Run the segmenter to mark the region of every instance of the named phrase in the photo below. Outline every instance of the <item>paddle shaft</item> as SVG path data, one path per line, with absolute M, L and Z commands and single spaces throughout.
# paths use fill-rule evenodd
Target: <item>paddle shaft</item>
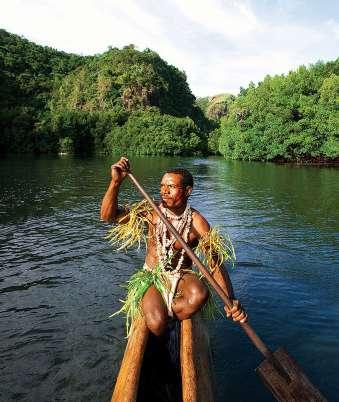
M 177 240 L 186 252 L 192 261 L 214 289 L 220 297 L 228 309 L 232 309 L 232 303 L 230 299 L 214 278 L 209 271 L 183 239 L 179 233 L 167 219 L 160 209 L 140 184 L 131 172 L 129 171 L 128 176 L 131 181 L 150 204 L 159 216 L 168 229 Z M 270 360 L 275 360 L 273 354 L 256 333 L 247 321 L 246 323 L 240 323 L 243 329 L 256 347 L 264 356 Z

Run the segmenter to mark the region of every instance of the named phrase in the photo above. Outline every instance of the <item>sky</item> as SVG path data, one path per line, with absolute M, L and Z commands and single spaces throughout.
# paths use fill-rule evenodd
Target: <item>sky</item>
M 287 73 L 302 64 L 308 65 L 319 60 L 327 61 L 336 59 L 339 55 L 339 1 L 319 0 L 131 0 L 0 0 L 0 28 L 22 36 L 36 43 L 69 52 L 85 55 L 99 54 L 107 50 L 109 46 L 119 48 L 133 43 L 139 51 L 149 48 L 155 51 L 165 60 L 186 73 L 188 82 L 194 95 L 198 97 L 227 93 L 238 94 L 240 87 L 246 88 L 252 80 L 255 84 L 267 75 Z

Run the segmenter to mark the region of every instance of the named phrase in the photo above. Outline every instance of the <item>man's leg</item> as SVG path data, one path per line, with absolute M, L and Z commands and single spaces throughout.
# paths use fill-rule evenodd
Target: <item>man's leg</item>
M 142 300 L 142 304 L 141 304 L 147 326 L 151 332 L 157 336 L 162 335 L 166 328 L 168 315 L 167 308 L 165 304 L 161 294 L 155 287 L 156 286 L 151 286 L 146 292 Z
M 173 311 L 179 320 L 183 320 L 190 317 L 201 308 L 208 299 L 209 293 L 207 287 L 200 281 L 198 277 L 194 274 L 187 273 L 183 275 L 178 284 L 177 291 L 177 295 L 174 299 L 172 305 Z

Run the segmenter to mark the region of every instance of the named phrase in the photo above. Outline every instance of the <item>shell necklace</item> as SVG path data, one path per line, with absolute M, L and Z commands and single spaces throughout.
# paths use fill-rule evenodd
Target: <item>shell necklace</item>
M 163 269 L 172 271 L 173 272 L 178 272 L 183 264 L 185 251 L 181 249 L 179 258 L 176 267 L 171 266 L 171 261 L 175 253 L 173 246 L 176 241 L 175 237 L 169 232 L 165 224 L 164 224 L 160 218 L 156 225 L 156 239 L 157 253 L 160 265 Z M 192 211 L 190 205 L 187 203 L 186 207 L 182 214 L 178 216 L 167 209 L 160 205 L 161 210 L 167 219 L 171 220 L 171 223 L 183 238 L 185 242 L 187 242 L 192 220 Z

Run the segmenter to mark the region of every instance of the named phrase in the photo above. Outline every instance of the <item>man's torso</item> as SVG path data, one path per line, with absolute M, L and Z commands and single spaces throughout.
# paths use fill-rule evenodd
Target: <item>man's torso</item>
M 157 246 L 156 226 L 160 219 L 155 213 L 151 213 L 150 220 L 148 229 L 147 244 L 147 251 L 146 255 L 145 262 L 149 268 L 153 268 L 158 264 L 159 260 L 157 250 L 158 244 Z M 202 219 L 205 220 L 199 212 L 192 208 L 192 220 L 188 235 L 187 242 L 190 248 L 195 248 L 197 245 L 201 236 L 200 237 L 199 230 L 199 224 Z M 181 254 L 180 252 L 182 248 L 179 242 L 175 241 L 172 247 L 174 252 L 174 255 L 171 261 L 170 265 L 174 268 L 176 267 Z M 185 253 L 184 258 L 180 269 L 189 269 L 192 265 L 192 261 Z M 167 219 L 172 223 L 171 217 Z M 168 236 L 173 237 L 169 233 Z

